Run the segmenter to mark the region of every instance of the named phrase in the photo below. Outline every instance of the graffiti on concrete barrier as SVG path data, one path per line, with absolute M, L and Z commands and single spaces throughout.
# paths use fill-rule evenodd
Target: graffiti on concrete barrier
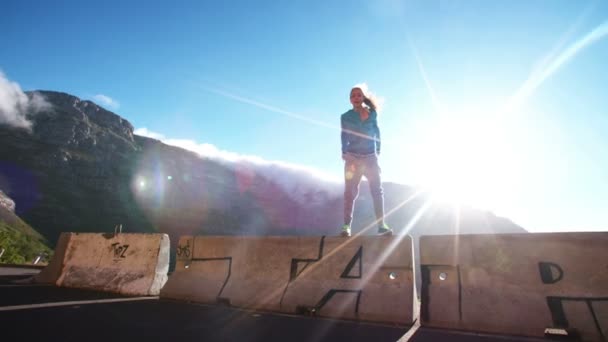
M 187 242 L 185 246 L 179 245 L 177 248 L 176 254 L 178 257 L 182 257 L 189 258 L 191 254 L 190 251 L 190 240 L 187 240 Z
M 296 309 L 296 313 L 300 314 L 309 315 L 314 315 L 325 306 L 334 295 L 338 293 L 351 293 L 356 295 L 356 300 L 354 313 L 357 315 L 359 311 L 360 300 L 363 290 L 356 290 L 334 289 L 330 289 L 319 301 L 317 304 L 312 307 L 302 306 L 298 306 Z
M 541 289 L 533 289 L 541 296 L 545 298 L 550 320 L 545 328 L 545 333 L 551 337 L 568 336 L 568 338 L 598 341 L 608 341 L 608 297 L 599 297 L 597 284 L 583 290 L 588 296 L 572 295 L 565 289 L 575 289 L 580 287 L 573 284 L 563 286 L 567 277 L 567 270 L 555 262 L 542 261 L 537 263 L 537 274 L 531 274 L 547 288 Z M 463 286 L 460 269 L 461 265 L 438 264 L 428 265 L 422 264 L 421 269 L 422 284 L 421 291 L 421 322 L 430 322 L 452 321 L 464 323 L 462 307 L 468 305 L 467 301 L 463 302 Z M 500 274 L 505 273 L 510 274 L 510 270 L 504 271 L 499 264 L 494 271 Z M 471 293 L 469 287 L 475 288 L 476 284 L 468 283 L 463 284 L 467 289 L 466 294 Z M 443 302 L 456 303 L 458 305 L 442 306 Z M 601 280 L 598 273 L 594 283 L 599 284 Z M 573 277 L 573 281 L 577 280 L 578 275 Z
M 298 258 L 291 258 L 290 276 L 289 281 L 284 288 L 279 304 L 281 307 L 287 291 L 291 283 L 309 266 L 321 260 L 324 252 L 325 236 L 322 236 L 319 245 L 318 250 L 318 254 L 317 258 L 302 259 Z M 300 268 L 302 262 L 304 266 Z
M 320 241 L 317 258 L 313 259 L 306 259 L 292 258 L 291 262 L 290 273 L 290 278 L 289 282 L 293 281 L 310 265 L 322 259 L 323 255 L 325 239 L 325 236 L 323 236 Z M 300 263 L 306 264 L 299 270 Z
M 340 277 L 343 278 L 357 279 L 361 279 L 363 270 L 362 269 L 362 254 L 363 250 L 361 245 L 358 250 L 353 257 L 349 262 L 346 267 L 342 273 Z M 357 273 L 353 274 L 351 273 L 355 267 L 355 265 L 358 265 Z
M 117 242 L 111 245 L 113 252 L 114 257 L 115 259 L 126 258 L 125 254 L 130 245 L 126 244 L 121 244 Z
M 602 330 L 602 325 L 599 318 L 601 316 L 594 308 L 594 304 L 597 305 L 604 303 L 608 304 L 608 297 L 590 298 L 592 297 L 570 297 L 548 296 L 547 299 L 547 304 L 550 310 L 554 327 L 567 329 L 572 327 L 571 326 L 567 318 L 566 311 L 563 304 L 574 303 L 582 304 L 587 308 L 587 312 L 596 329 L 601 341 L 605 341 L 606 337 Z M 579 315 L 578 319 L 581 319 Z
M 295 313 L 309 315 L 314 315 L 320 311 L 337 293 L 347 293 L 356 295 L 356 301 L 354 310 L 354 314 L 358 316 L 360 299 L 363 291 L 359 290 L 335 289 L 333 288 L 328 290 L 314 306 L 298 306 Z M 304 271 L 307 268 L 311 265 L 322 260 L 324 253 L 325 236 L 323 236 L 320 241 L 317 258 L 313 259 L 306 259 L 292 258 L 291 263 L 289 283 L 285 287 L 279 304 L 282 305 L 283 300 L 291 283 L 297 279 Z M 350 260 L 341 274 L 339 278 L 354 279 L 361 279 L 363 275 L 362 263 L 363 246 L 360 246 L 355 254 Z M 301 263 L 306 263 L 303 267 L 299 268 Z
M 579 320 L 583 319 L 586 321 L 590 320 L 593 324 L 598 335 L 601 341 L 605 341 L 606 337 L 602 328 L 602 323 L 599 318 L 606 316 L 598 313 L 598 309 L 601 304 L 605 308 L 608 303 L 608 297 L 580 297 L 558 296 L 546 296 L 547 305 L 551 314 L 553 324 L 553 328 L 557 328 L 568 329 L 573 328 L 568 319 L 564 306 L 576 306 L 586 308 L 582 310 L 576 310 L 576 318 Z M 562 280 L 564 276 L 564 270 L 557 264 L 549 262 L 539 262 L 539 270 L 541 281 L 545 284 L 554 284 Z M 588 317 L 582 319 L 581 314 L 585 311 L 588 313 Z M 608 322 L 602 322 L 605 324 Z
M 554 263 L 548 262 L 540 262 L 538 263 L 541 280 L 544 284 L 553 284 L 559 282 L 563 277 L 563 272 L 562 268 L 558 265 Z
M 193 258 L 191 262 L 205 262 L 224 261 L 228 261 L 228 270 L 227 275 L 223 283 L 221 288 L 216 296 L 218 303 L 230 304 L 229 299 L 223 298 L 221 296 L 223 291 L 230 279 L 232 271 L 232 259 L 234 259 L 230 256 L 228 257 L 206 258 Z
M 453 300 L 457 300 L 458 305 L 450 307 L 450 310 L 457 310 L 458 318 L 461 322 L 463 319 L 463 301 L 462 297 L 463 287 L 460 265 L 436 264 L 438 265 L 421 265 L 421 275 L 422 279 L 420 309 L 421 321 L 426 322 L 431 321 L 431 287 L 434 283 L 438 285 L 452 275 L 455 275 L 455 284 L 457 288 L 455 292 L 458 297 Z M 435 278 L 431 275 L 438 276 Z
M 341 241 L 322 236 L 314 239 L 307 239 L 295 248 L 280 249 L 276 252 L 267 250 L 269 245 L 264 241 L 253 240 L 220 248 L 199 247 L 196 240 L 182 239 L 177 247 L 176 253 L 179 261 L 186 263 L 184 271 L 193 273 L 184 275 L 206 280 L 200 285 L 205 291 L 200 300 L 229 305 L 244 305 L 254 307 L 263 305 L 265 309 L 278 307 L 279 310 L 308 315 L 335 316 L 354 318 L 374 318 L 379 309 L 374 306 L 366 308 L 364 292 L 371 298 L 384 291 L 375 287 L 368 289 L 367 277 L 375 283 L 382 281 L 392 281 L 398 277 L 392 271 L 397 265 L 384 266 L 384 259 L 364 264 L 363 254 L 372 255 L 377 245 L 364 251 L 365 240 L 353 239 L 347 249 Z M 250 289 L 242 290 L 241 281 L 252 282 Z M 224 246 L 226 241 L 217 244 Z M 270 248 L 275 246 L 273 241 Z M 404 295 L 403 300 L 409 299 Z M 408 278 L 404 276 L 404 283 Z

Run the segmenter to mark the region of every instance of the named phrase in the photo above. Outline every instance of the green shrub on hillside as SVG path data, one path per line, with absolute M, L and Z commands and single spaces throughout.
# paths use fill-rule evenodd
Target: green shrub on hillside
M 4 222 L 0 220 L 0 252 L 2 255 L 0 258 L 0 263 L 17 264 L 30 264 L 34 262 L 40 254 L 44 257 L 39 261 L 43 262 L 47 262 L 52 254 L 52 250 L 36 237 L 26 234 L 15 229 L 8 225 Z

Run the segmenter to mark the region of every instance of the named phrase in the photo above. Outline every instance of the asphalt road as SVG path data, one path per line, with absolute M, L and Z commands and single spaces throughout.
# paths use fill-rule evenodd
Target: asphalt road
M 39 273 L 44 266 L 40 266 L 32 265 L 28 266 L 18 265 L 4 264 L 0 264 L 0 276 L 12 276 L 27 275 L 31 275 Z
M 411 327 L 404 327 L 335 320 L 313 317 L 257 312 L 222 306 L 213 306 L 159 299 L 155 297 L 135 298 L 102 292 L 23 283 L 24 276 L 0 276 L 0 333 L 2 337 L 13 337 L 9 340 L 28 341 L 99 341 L 107 342 L 134 341 L 176 341 L 180 342 L 199 341 L 369 341 L 377 342 L 401 340 Z M 424 328 L 419 328 L 409 341 L 477 341 L 481 342 L 504 341 L 540 341 L 539 339 L 475 334 Z

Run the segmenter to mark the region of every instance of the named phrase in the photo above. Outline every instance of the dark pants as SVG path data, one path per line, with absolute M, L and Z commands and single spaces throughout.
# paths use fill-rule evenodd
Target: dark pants
M 373 202 L 377 223 L 381 226 L 384 222 L 384 204 L 383 191 L 381 183 L 381 170 L 378 164 L 378 159 L 376 154 L 366 155 L 357 155 L 345 153 L 345 163 L 344 174 L 345 178 L 344 201 L 344 223 L 350 225 L 353 217 L 353 213 L 354 203 L 359 193 L 359 185 L 363 175 L 368 181 Z

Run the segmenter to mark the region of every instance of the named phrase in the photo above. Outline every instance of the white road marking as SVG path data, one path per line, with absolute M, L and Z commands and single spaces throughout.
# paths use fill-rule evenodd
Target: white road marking
M 157 300 L 160 298 L 157 296 L 149 296 L 147 297 L 118 298 L 93 300 L 73 301 L 56 302 L 35 304 L 24 305 L 8 306 L 0 307 L 0 311 L 9 311 L 22 310 L 44 308 L 53 307 L 70 306 L 77 305 L 98 304 L 118 302 L 136 301 L 149 300 Z

